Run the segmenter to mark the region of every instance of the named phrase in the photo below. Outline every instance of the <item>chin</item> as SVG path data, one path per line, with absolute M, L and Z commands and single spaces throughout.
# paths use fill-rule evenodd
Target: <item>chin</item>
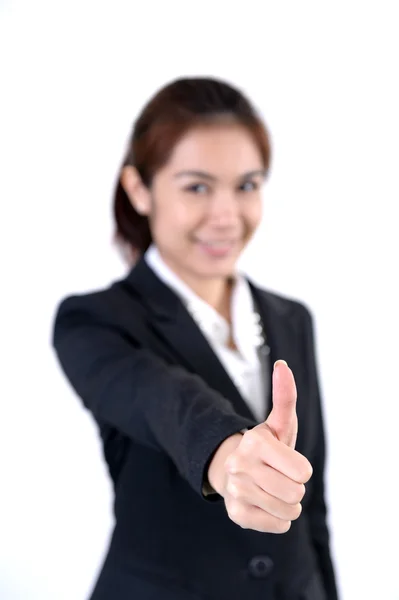
M 194 243 L 190 250 L 188 248 L 185 254 L 185 263 L 188 270 L 197 273 L 200 278 L 226 278 L 236 273 L 236 266 L 244 245 L 240 243 L 235 244 L 228 252 L 223 253 L 210 251 L 197 243 Z
M 236 270 L 236 260 L 232 261 L 230 260 L 228 261 L 224 261 L 217 265 L 211 265 L 202 263 L 200 266 L 199 264 L 197 272 L 203 277 L 208 278 L 226 278 L 231 276 L 235 274 Z

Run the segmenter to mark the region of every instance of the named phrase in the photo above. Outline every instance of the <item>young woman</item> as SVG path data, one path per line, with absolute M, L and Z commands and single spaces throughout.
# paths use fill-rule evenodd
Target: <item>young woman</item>
M 325 454 L 322 416 L 310 313 L 302 304 L 258 288 L 236 269 L 237 260 L 258 226 L 262 213 L 261 189 L 270 165 L 270 144 L 266 128 L 248 100 L 236 89 L 214 78 L 178 79 L 156 93 L 137 120 L 116 188 L 114 210 L 118 240 L 134 263 L 126 277 L 97 292 L 65 298 L 58 308 L 54 330 L 54 346 L 66 377 L 98 423 L 115 492 L 115 526 L 110 545 L 91 600 L 336 600 L 337 594 L 330 552 L 323 483 Z

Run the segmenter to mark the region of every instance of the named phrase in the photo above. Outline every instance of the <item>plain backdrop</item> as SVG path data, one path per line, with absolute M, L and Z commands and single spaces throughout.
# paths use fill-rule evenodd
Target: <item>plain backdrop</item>
M 171 1 L 0 1 L 0 238 L 1 242 L 0 309 L 0 462 L 0 600 L 85 600 L 102 560 L 112 525 L 112 494 L 94 424 L 59 371 L 50 343 L 54 310 L 64 295 L 103 287 L 125 273 L 125 267 L 112 245 L 111 195 L 132 122 L 150 95 L 169 80 L 184 75 L 216 75 L 241 87 L 255 102 L 271 130 L 274 153 L 272 174 L 264 193 L 265 215 L 263 226 L 243 260 L 243 267 L 260 285 L 306 302 L 314 314 L 328 437 L 328 494 L 333 550 L 343 600 L 398 600 L 398 387 L 396 383 L 399 333 L 398 298 L 399 103 L 398 80 L 399 36 L 396 2 L 324 1 L 202 1 L 198 3 Z

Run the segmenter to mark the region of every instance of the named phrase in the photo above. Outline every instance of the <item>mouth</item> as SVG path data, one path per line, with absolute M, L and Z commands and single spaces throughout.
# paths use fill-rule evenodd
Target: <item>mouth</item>
M 224 258 L 232 254 L 233 250 L 237 247 L 239 240 L 235 239 L 236 240 L 196 240 L 197 243 L 202 252 L 203 252 L 209 256 L 217 258 Z

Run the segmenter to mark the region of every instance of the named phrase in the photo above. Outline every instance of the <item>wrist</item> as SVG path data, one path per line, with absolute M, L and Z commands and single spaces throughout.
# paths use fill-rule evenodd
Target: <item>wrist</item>
M 224 493 L 225 473 L 224 465 L 229 455 L 236 450 L 242 440 L 243 434 L 241 433 L 235 433 L 224 440 L 217 449 L 209 465 L 208 472 L 208 481 L 212 489 L 223 497 Z

